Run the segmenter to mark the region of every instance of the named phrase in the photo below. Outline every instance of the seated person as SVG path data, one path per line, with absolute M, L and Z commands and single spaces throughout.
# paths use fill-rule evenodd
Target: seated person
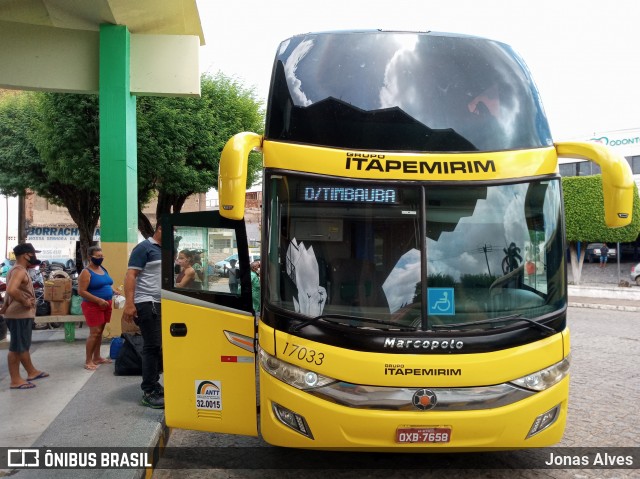
M 192 266 L 194 257 L 192 252 L 188 250 L 181 250 L 178 255 L 177 262 L 180 267 L 180 272 L 175 280 L 175 286 L 178 288 L 200 289 L 198 284 L 195 283 L 196 272 Z

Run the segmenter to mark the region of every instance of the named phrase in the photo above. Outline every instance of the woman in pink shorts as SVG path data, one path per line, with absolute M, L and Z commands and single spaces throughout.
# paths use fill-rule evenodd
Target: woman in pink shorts
M 104 258 L 102 250 L 99 246 L 93 246 L 88 249 L 90 263 L 80 274 L 78 280 L 78 294 L 84 299 L 81 305 L 90 333 L 86 345 L 86 358 L 84 368 L 88 370 L 95 370 L 100 364 L 113 362 L 112 360 L 104 358 L 100 355 L 100 348 L 105 325 L 110 322 L 112 310 L 112 295 L 121 293 L 113 288 L 113 281 L 105 268 L 101 266 Z

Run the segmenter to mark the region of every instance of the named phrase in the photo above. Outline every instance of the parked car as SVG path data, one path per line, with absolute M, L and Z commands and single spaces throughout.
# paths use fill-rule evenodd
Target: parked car
M 632 281 L 633 281 L 638 285 L 640 286 L 640 263 L 637 263 L 631 267 L 630 276 Z
M 589 263 L 598 262 L 600 261 L 601 252 L 600 249 L 604 244 L 602 243 L 592 243 L 587 245 L 586 253 L 585 258 Z M 609 247 L 608 254 L 608 260 L 615 259 L 617 255 L 615 247 Z
M 238 254 L 234 254 L 221 261 L 216 262 L 213 267 L 215 274 L 219 276 L 226 277 L 228 276 L 228 271 L 230 268 L 230 261 L 233 259 L 237 261 L 238 259 Z M 260 260 L 260 254 L 250 254 L 250 262 L 256 261 Z

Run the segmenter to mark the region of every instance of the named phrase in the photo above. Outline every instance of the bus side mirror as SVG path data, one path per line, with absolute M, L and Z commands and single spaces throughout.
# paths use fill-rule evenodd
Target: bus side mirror
M 218 188 L 221 216 L 233 220 L 242 220 L 244 215 L 248 160 L 249 153 L 255 148 L 260 148 L 262 143 L 262 137 L 254 133 L 244 132 L 235 135 L 226 143 L 221 156 L 219 170 Z
M 632 172 L 629 165 L 625 159 L 613 152 L 605 146 L 597 143 L 581 142 L 561 142 L 555 144 L 558 157 L 566 157 L 590 160 L 598 164 L 601 167 L 605 217 L 605 224 L 611 228 L 623 227 L 631 223 L 632 216 L 634 187 Z

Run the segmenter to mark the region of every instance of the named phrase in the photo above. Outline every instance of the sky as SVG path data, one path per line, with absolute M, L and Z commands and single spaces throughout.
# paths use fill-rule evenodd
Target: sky
M 214 73 L 219 71 L 240 81 L 248 88 L 254 88 L 258 99 L 266 101 L 274 57 L 279 43 L 292 35 L 309 32 L 360 29 L 439 31 L 482 36 L 509 44 L 523 57 L 539 89 L 554 140 L 587 139 L 595 134 L 612 131 L 640 128 L 640 3 L 635 0 L 535 0 L 449 0 L 438 2 L 431 0 L 324 0 L 316 2 L 285 0 L 237 0 L 231 1 L 197 0 L 206 45 L 200 48 L 200 71 Z

